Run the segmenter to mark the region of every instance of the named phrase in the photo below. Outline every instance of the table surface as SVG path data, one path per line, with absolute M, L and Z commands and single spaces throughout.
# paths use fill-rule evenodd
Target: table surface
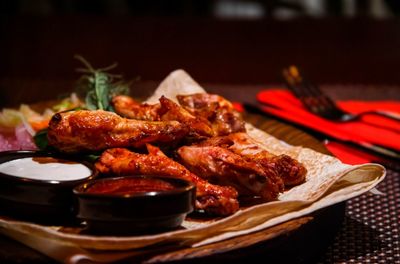
M 367 193 L 347 202 L 344 220 L 333 242 L 329 242 L 329 247 L 317 254 L 321 254 L 317 263 L 400 263 L 400 247 L 399 243 L 400 227 L 400 177 L 399 172 L 388 170 L 386 179 L 377 187 L 384 195 L 374 195 Z M 380 86 L 354 85 L 338 85 L 334 86 L 322 86 L 326 91 L 336 99 L 363 99 L 367 100 L 376 99 L 393 99 L 400 100 L 399 87 L 391 86 L 384 87 Z M 221 94 L 232 100 L 253 102 L 257 92 L 266 88 L 279 87 L 279 85 L 236 85 L 204 84 L 207 90 Z M 136 88 L 133 92 L 140 96 L 148 95 L 156 86 L 158 82 L 141 82 L 136 84 Z M 7 240 L 3 240 L 4 245 L 11 249 L 6 259 L 16 255 L 12 245 Z M 51 262 L 51 260 L 39 258 L 37 260 Z M 247 257 L 243 257 L 235 263 L 239 263 Z M 327 238 L 320 236 L 322 240 Z
M 345 217 L 341 228 L 338 232 L 333 242 L 322 255 L 317 263 L 400 263 L 400 171 L 387 170 L 387 175 L 384 181 L 377 186 L 377 189 L 383 193 L 382 195 L 375 195 L 367 193 L 348 201 L 346 205 Z M 322 86 L 323 90 L 336 100 L 393 100 L 400 101 L 400 87 L 396 86 L 368 85 L 356 85 L 328 85 Z M 261 90 L 267 88 L 278 88 L 282 85 L 248 86 L 239 85 L 228 88 L 230 86 L 216 86 L 210 85 L 209 90 L 215 92 L 224 94 L 232 100 L 237 100 L 250 102 L 254 102 L 255 94 Z

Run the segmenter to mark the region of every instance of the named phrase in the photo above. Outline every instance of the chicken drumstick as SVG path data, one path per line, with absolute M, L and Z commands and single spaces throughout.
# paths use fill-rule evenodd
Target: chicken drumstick
M 148 143 L 166 143 L 170 144 L 179 140 L 188 134 L 188 126 L 176 121 L 142 121 L 123 118 L 114 113 L 100 110 L 95 111 L 81 110 L 55 114 L 50 121 L 48 131 L 48 140 L 50 145 L 63 152 L 71 153 L 83 151 L 96 151 L 114 147 L 141 147 Z
M 192 182 L 196 184 L 196 209 L 205 211 L 206 213 L 220 216 L 229 215 L 235 212 L 239 209 L 239 204 L 237 198 L 237 192 L 234 188 L 215 185 L 209 183 L 189 171 L 183 166 L 164 155 L 161 150 L 151 145 L 147 145 L 149 154 L 140 154 L 132 152 L 126 149 L 120 148 L 109 149 L 104 152 L 96 164 L 96 168 L 103 174 L 132 175 L 156 175 L 181 178 Z

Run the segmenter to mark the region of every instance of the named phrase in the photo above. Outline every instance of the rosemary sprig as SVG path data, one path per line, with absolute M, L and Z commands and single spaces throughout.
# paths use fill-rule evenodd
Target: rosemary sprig
M 74 57 L 83 63 L 86 68 L 78 68 L 77 71 L 83 73 L 81 77 L 78 81 L 77 91 L 81 98 L 85 98 L 86 108 L 92 110 L 99 109 L 109 111 L 115 111 L 110 103 L 111 99 L 116 95 L 121 94 L 129 94 L 129 85 L 120 80 L 117 82 L 112 82 L 116 79 L 122 79 L 122 76 L 108 73 L 107 71 L 114 69 L 117 65 L 116 63 L 104 68 L 95 69 L 86 59 L 79 55 L 75 55 Z M 35 143 L 40 150 L 46 150 L 50 151 L 53 150 L 48 144 L 47 129 L 40 131 L 34 136 Z M 87 158 L 93 159 L 99 156 L 95 154 Z M 77 109 L 69 109 L 73 111 Z
M 106 72 L 113 69 L 117 66 L 117 62 L 107 67 L 96 69 L 85 59 L 79 55 L 75 55 L 74 57 L 83 63 L 86 68 L 78 68 L 77 71 L 85 74 L 78 80 L 78 90 L 84 94 L 85 99 L 86 107 L 91 110 L 102 109 L 100 110 L 115 111 L 110 103 L 112 97 L 118 94 L 129 94 L 129 90 L 128 85 L 121 82 L 112 82 L 116 79 L 120 79 L 123 77 L 120 75 L 113 74 Z

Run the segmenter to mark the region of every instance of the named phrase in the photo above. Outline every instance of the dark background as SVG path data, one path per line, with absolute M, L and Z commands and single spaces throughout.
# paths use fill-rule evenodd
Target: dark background
M 183 68 L 200 83 L 225 84 L 246 84 L 262 85 L 282 83 L 281 72 L 282 68 L 291 64 L 297 64 L 310 79 L 320 84 L 360 84 L 397 86 L 400 82 L 400 37 L 399 2 L 379 0 L 363 1 L 352 0 L 298 1 L 237 1 L 233 0 L 207 1 L 136 1 L 110 0 L 84 1 L 19 0 L 13 1 L 0 1 L 0 106 L 53 98 L 58 94 L 74 90 L 74 81 L 80 76 L 74 71 L 81 64 L 73 58 L 74 54 L 81 54 L 96 67 L 103 67 L 117 61 L 120 65 L 113 72 L 123 74 L 129 81 L 139 76 L 143 82 L 150 81 L 158 82 L 174 69 Z

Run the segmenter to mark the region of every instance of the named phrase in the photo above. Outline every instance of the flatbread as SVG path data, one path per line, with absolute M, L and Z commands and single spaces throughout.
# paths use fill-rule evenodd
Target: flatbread
M 307 148 L 291 146 L 256 128 L 246 123 L 248 133 L 252 138 L 259 142 L 260 146 L 275 154 L 286 154 L 302 162 L 308 171 L 305 183 L 299 185 L 280 195 L 277 201 L 256 205 L 239 211 L 231 216 L 207 222 L 200 222 L 185 220 L 183 224 L 184 229 L 160 234 L 128 237 L 96 236 L 64 233 L 60 227 L 45 226 L 31 223 L 0 218 L 0 232 L 13 238 L 55 259 L 63 262 L 84 259 L 106 262 L 151 252 L 155 249 L 181 247 L 196 247 L 264 229 L 286 221 L 307 215 L 317 210 L 355 197 L 370 190 L 383 180 L 386 173 L 385 168 L 378 164 L 366 164 L 354 166 L 344 164 L 334 157 L 322 154 Z M 155 104 L 162 95 L 176 101 L 176 94 L 188 94 L 205 92 L 203 88 L 197 83 L 183 70 L 178 70 L 171 73 L 160 85 L 147 102 Z

